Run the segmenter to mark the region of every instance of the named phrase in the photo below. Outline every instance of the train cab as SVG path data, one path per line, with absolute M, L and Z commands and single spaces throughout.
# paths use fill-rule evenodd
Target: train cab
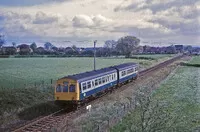
M 71 102 L 72 101 L 76 102 L 79 101 L 79 93 L 80 93 L 79 89 L 79 85 L 77 81 L 70 78 L 64 77 L 65 78 L 58 79 L 55 87 L 55 100 L 60 101 L 67 101 Z

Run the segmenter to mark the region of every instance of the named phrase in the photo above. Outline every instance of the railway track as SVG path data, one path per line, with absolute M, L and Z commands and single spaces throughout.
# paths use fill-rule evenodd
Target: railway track
M 62 122 L 63 120 L 64 119 L 76 117 L 83 113 L 87 112 L 84 106 L 82 107 L 81 107 L 77 110 L 67 111 L 64 109 L 62 109 L 56 112 L 49 115 L 36 120 L 34 120 L 12 131 L 13 132 L 47 132 L 54 126 Z M 156 65 L 147 69 L 140 71 L 139 74 L 140 77 L 144 76 L 149 73 L 162 68 L 172 63 L 177 60 L 185 56 L 183 55 L 179 55 L 181 56 L 178 56 L 163 62 Z M 89 102 L 91 104 L 102 98 L 100 97 L 94 100 Z M 115 90 L 117 92 L 123 91 L 124 89 L 125 88 L 120 88 Z

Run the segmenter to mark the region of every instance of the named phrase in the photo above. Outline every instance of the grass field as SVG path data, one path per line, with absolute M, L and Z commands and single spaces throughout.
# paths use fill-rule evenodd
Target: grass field
M 0 88 L 16 88 L 36 86 L 40 84 L 40 85 L 49 84 L 51 83 L 51 79 L 54 81 L 61 77 L 82 72 L 93 70 L 93 58 L 3 58 L 1 59 L 0 60 Z M 156 62 L 155 60 L 147 60 L 129 59 L 117 58 L 119 59 L 111 58 L 97 58 L 96 63 L 96 65 L 97 69 L 110 66 L 128 62 L 136 62 L 140 64 L 140 66 L 144 68 L 149 66 Z M 166 57 L 170 57 L 168 56 L 163 56 Z
M 172 74 L 161 84 L 160 88 L 155 91 L 154 92 L 151 97 L 151 102 L 160 102 L 156 105 L 153 105 L 153 103 L 147 104 L 147 105 L 144 117 L 147 117 L 142 120 L 140 116 L 142 109 L 137 109 L 127 116 L 117 125 L 111 131 L 120 131 L 131 130 L 129 129 L 140 131 L 144 130 L 144 129 L 148 131 L 157 129 L 164 132 L 173 131 L 194 131 L 200 129 L 200 68 L 183 66 L 177 69 L 176 72 Z M 195 63 L 199 62 L 200 57 L 195 57 L 188 63 Z M 144 124 L 149 123 L 148 127 L 142 127 L 141 123 Z M 156 110 L 156 107 L 163 106 Z M 144 120 L 149 120 L 146 123 Z M 149 116 L 153 114 L 155 116 Z
M 1 58 L 0 61 L 0 121 L 0 125 L 9 123 L 13 121 L 19 120 L 19 118 L 23 120 L 28 118 L 29 119 L 42 115 L 46 114 L 49 112 L 55 111 L 58 108 L 51 103 L 50 103 L 53 99 L 53 85 L 51 85 L 51 78 L 54 84 L 56 79 L 72 74 L 93 70 L 93 58 Z M 160 62 L 169 57 L 165 57 L 158 60 L 143 60 L 135 59 L 113 58 L 97 58 L 96 63 L 97 61 L 97 69 L 113 65 L 129 62 L 135 62 L 139 63 L 141 68 L 145 68 Z
M 200 56 L 194 56 L 190 62 L 188 63 L 193 64 L 200 64 Z

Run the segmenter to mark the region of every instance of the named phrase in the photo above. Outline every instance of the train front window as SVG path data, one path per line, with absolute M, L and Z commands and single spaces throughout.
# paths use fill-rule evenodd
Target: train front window
M 64 82 L 63 92 L 68 92 L 68 82 Z
M 73 84 L 71 84 L 69 88 L 69 92 L 75 92 L 75 85 Z
M 59 83 L 56 88 L 56 92 L 61 92 L 62 91 L 62 87 Z

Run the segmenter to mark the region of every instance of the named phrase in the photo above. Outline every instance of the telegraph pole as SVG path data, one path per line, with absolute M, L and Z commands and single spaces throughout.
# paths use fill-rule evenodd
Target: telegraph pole
M 94 43 L 94 70 L 96 70 L 96 46 L 97 40 L 95 40 Z

